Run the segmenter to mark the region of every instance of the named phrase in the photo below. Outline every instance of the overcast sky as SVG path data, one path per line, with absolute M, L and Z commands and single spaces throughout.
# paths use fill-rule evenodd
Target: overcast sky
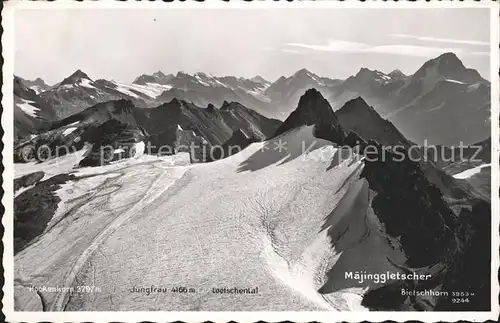
M 129 82 L 144 73 L 150 74 L 159 70 L 165 73 L 175 73 L 181 70 L 188 73 L 203 71 L 217 76 L 230 75 L 248 77 L 260 75 L 272 81 L 282 75 L 287 76 L 302 68 L 306 68 L 322 76 L 344 78 L 356 73 L 362 67 L 389 72 L 397 68 L 408 74 L 415 72 L 425 61 L 448 51 L 454 51 L 467 67 L 477 69 L 483 77 L 489 79 L 489 9 L 287 9 L 188 9 L 153 10 L 149 9 L 17 10 L 15 20 L 15 70 L 17 75 L 29 79 L 41 76 L 49 85 L 58 82 L 80 68 L 93 79 L 105 78 Z

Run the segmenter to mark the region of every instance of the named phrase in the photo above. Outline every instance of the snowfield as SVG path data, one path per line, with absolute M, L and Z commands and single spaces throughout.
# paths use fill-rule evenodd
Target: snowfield
M 362 283 L 344 278 L 346 272 L 363 270 L 369 272 L 400 271 L 389 262 L 404 263 L 405 255 L 390 245 L 382 227 L 370 207 L 370 199 L 374 197 L 366 181 L 358 178 L 364 164 L 352 156 L 338 160 L 338 151 L 330 142 L 315 138 L 312 134 L 312 127 L 303 127 L 266 142 L 254 143 L 236 155 L 211 163 L 188 165 L 179 156 L 160 158 L 145 156 L 97 168 L 84 168 L 75 173 L 79 180 L 64 185 L 58 192 L 63 201 L 45 233 L 15 256 L 16 310 L 97 310 L 101 311 L 142 310 L 185 311 L 189 310 L 242 311 L 362 310 L 361 297 L 367 289 L 382 286 L 368 281 Z M 72 293 L 65 291 L 37 294 L 27 288 L 31 286 L 95 286 L 96 291 L 91 293 Z M 213 288 L 258 288 L 258 294 L 214 294 Z M 151 287 L 166 288 L 168 292 L 135 292 L 131 290 Z M 175 286 L 196 290 L 187 294 L 170 292 Z M 286 149 L 281 149 L 280 140 L 286 142 Z
M 155 83 L 147 83 L 147 85 L 131 84 L 127 84 L 114 81 L 113 83 L 117 86 L 117 90 L 127 95 L 138 98 L 138 95 L 132 91 L 136 91 L 144 94 L 153 99 L 162 94 L 163 92 L 172 88 L 172 86 L 159 84 Z
M 454 178 L 459 179 L 465 179 L 469 178 L 478 173 L 480 173 L 482 168 L 491 167 L 491 163 L 486 163 L 488 164 L 483 164 L 466 170 L 457 174 L 453 175 Z
M 79 163 L 83 159 L 86 154 L 93 147 L 90 145 L 85 145 L 81 150 L 59 157 L 48 160 L 45 162 L 41 163 L 34 161 L 27 163 L 21 163 L 15 164 L 15 179 L 25 175 L 40 171 L 42 171 L 46 174 L 42 180 L 46 180 L 55 175 L 69 172 L 73 170 Z
M 73 132 L 78 128 L 76 127 L 70 127 L 66 128 L 63 132 L 63 135 L 66 136 L 72 133 Z
M 32 117 L 37 118 L 37 111 L 41 110 L 40 109 L 32 105 L 34 102 L 29 100 L 21 99 L 24 102 L 20 103 L 16 103 L 17 106 L 24 111 L 24 112 Z

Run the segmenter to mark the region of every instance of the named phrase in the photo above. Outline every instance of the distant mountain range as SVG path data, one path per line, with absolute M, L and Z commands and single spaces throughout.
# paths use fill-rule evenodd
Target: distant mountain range
M 16 97 L 16 107 L 24 103 L 21 99 L 37 102 L 51 111 L 43 114 L 51 120 L 62 119 L 101 102 L 123 99 L 130 100 L 138 108 L 153 108 L 176 99 L 189 102 L 201 108 L 212 106 L 220 108 L 224 102 L 236 102 L 268 118 L 285 120 L 297 104 L 301 95 L 310 88 L 315 88 L 330 102 L 333 110 L 338 110 L 347 102 L 360 96 L 381 116 L 391 121 L 407 139 L 419 144 L 427 143 L 448 145 L 471 144 L 488 138 L 490 131 L 490 83 L 481 77 L 477 71 L 465 67 L 454 53 L 446 53 L 428 61 L 412 75 L 406 75 L 397 69 L 389 73 L 361 68 L 357 74 L 344 80 L 326 78 L 303 69 L 288 77 L 282 76 L 273 83 L 258 76 L 248 79 L 231 76 L 219 77 L 204 73 L 187 74 L 182 72 L 175 74 L 165 74 L 159 71 L 150 75 L 144 74 L 136 78 L 131 85 L 111 80 L 93 80 L 80 69 L 56 85 L 49 87 L 39 78 L 32 82 L 17 78 L 23 85 L 35 91 L 35 96 L 25 97 Z M 21 117 L 16 125 L 18 137 L 38 132 L 31 119 L 23 122 Z

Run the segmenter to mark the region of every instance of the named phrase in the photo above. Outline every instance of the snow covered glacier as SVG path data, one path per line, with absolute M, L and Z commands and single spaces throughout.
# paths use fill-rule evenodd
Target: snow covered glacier
M 96 310 L 105 311 L 128 310 L 246 310 L 295 311 L 308 310 L 362 310 L 361 297 L 368 289 L 384 285 L 345 279 L 345 273 L 353 270 L 371 272 L 402 271 L 392 263 L 404 263 L 406 259 L 403 251 L 394 246 L 398 241 L 387 236 L 370 206 L 374 193 L 360 175 L 365 162 L 355 155 L 343 156 L 331 142 L 313 137 L 313 126 L 303 126 L 270 140 L 252 144 L 238 154 L 211 163 L 193 164 L 172 161 L 175 156 L 159 158 L 143 156 L 101 167 L 73 170 L 75 177 L 56 192 L 62 199 L 56 214 L 43 233 L 15 256 L 15 302 L 17 310 Z M 213 292 L 222 289 L 259 289 L 257 294 Z M 49 293 L 35 288 L 42 286 L 73 286 L 73 291 L 63 287 Z M 82 286 L 92 286 L 93 292 L 75 292 Z M 171 292 L 176 287 L 186 288 L 187 293 Z M 281 142 L 286 142 L 286 149 L 280 149 Z

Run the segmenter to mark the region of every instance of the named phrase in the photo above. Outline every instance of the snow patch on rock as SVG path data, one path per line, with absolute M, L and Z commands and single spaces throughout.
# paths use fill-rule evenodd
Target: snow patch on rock
M 32 117 L 36 118 L 37 116 L 37 111 L 41 110 L 40 109 L 32 105 L 34 102 L 29 100 L 21 99 L 24 102 L 15 104 L 24 112 Z

